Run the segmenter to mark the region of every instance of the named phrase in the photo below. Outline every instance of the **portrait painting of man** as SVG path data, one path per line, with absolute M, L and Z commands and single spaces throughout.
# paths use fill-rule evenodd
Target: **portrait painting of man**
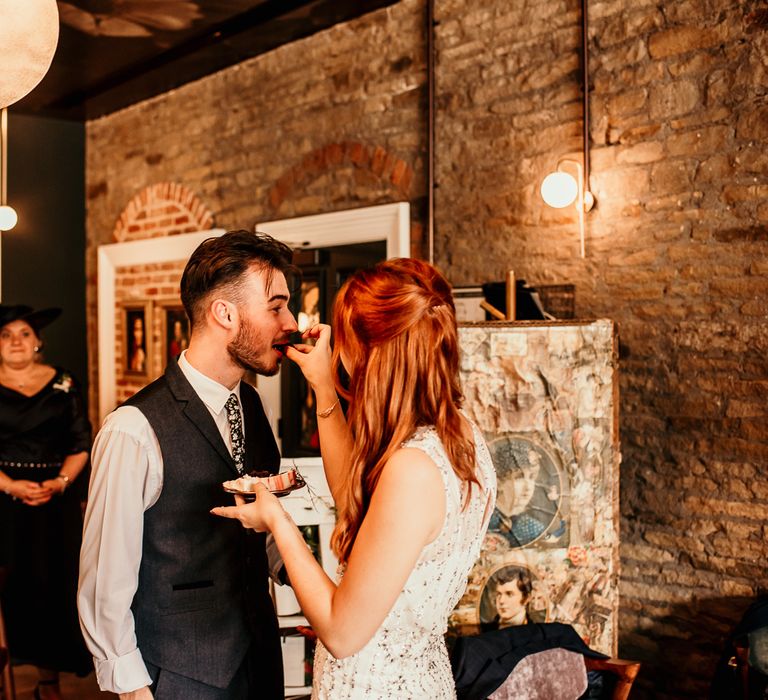
M 485 631 L 545 621 L 547 617 L 547 602 L 542 600 L 540 595 L 534 596 L 534 586 L 537 578 L 528 566 L 516 562 L 500 566 L 489 576 L 480 594 L 478 616 L 481 630 Z

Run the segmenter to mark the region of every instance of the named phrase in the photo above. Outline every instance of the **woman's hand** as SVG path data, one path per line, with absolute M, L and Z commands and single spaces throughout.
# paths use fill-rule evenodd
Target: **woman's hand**
M 26 480 L 14 480 L 8 488 L 8 494 L 20 500 L 25 504 L 31 506 L 36 506 L 45 504 L 50 500 L 55 492 L 44 484 Z
M 50 489 L 53 494 L 63 494 L 67 484 L 63 479 L 55 478 L 42 482 L 42 486 Z
M 331 333 L 331 327 L 326 324 L 317 324 L 303 333 L 303 338 L 316 340 L 314 345 L 302 344 L 286 347 L 285 355 L 298 365 L 306 379 L 315 391 L 323 387 L 333 388 L 334 384 L 332 368 Z
M 212 508 L 211 513 L 223 517 L 240 520 L 243 526 L 259 532 L 272 531 L 275 519 L 285 516 L 285 512 L 278 500 L 263 484 L 257 484 L 255 492 L 256 497 L 253 502 L 248 503 L 240 496 L 235 495 L 236 506 Z

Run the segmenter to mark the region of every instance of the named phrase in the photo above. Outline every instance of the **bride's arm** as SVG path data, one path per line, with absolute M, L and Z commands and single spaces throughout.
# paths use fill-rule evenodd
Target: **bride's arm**
M 273 533 L 286 565 L 288 575 L 304 614 L 330 653 L 338 659 L 356 652 L 370 640 L 392 607 L 413 569 L 424 546 L 438 535 L 445 517 L 445 495 L 441 477 L 435 463 L 421 450 L 407 448 L 397 451 L 385 466 L 352 550 L 345 573 L 338 587 L 334 586 L 308 551 L 295 525 L 284 518 L 280 519 Z
M 331 581 L 309 551 L 298 529 L 281 507 L 270 506 L 267 514 L 250 504 L 231 509 L 215 509 L 216 513 L 238 518 L 247 526 L 261 528 L 266 525 L 272 532 L 285 564 L 290 581 L 304 614 L 323 643 L 334 657 L 342 658 L 358 651 L 370 640 L 389 612 L 411 573 L 423 548 L 439 534 L 445 518 L 445 494 L 441 476 L 434 462 L 421 450 L 405 448 L 395 453 L 385 466 L 352 550 L 344 576 L 338 587 Z

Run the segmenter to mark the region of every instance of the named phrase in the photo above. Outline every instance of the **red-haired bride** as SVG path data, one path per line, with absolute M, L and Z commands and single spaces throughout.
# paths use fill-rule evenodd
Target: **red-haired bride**
M 354 274 L 340 290 L 333 310 L 334 348 L 331 354 L 329 326 L 320 325 L 304 333 L 317 343 L 285 350 L 288 357 L 299 365 L 316 394 L 322 457 L 339 516 L 331 542 L 343 572 L 336 584 L 325 575 L 277 498 L 260 486 L 255 503 L 215 509 L 215 514 L 239 519 L 245 527 L 273 533 L 301 608 L 320 640 L 315 657 L 313 698 L 335 700 L 362 698 L 435 700 L 456 697 L 444 637 L 449 614 L 463 593 L 469 571 L 478 555 L 495 499 L 496 480 L 492 462 L 480 431 L 462 415 L 457 328 L 450 285 L 434 267 L 416 260 L 400 258 Z M 347 390 L 334 384 L 340 362 L 350 378 Z M 349 401 L 346 419 L 339 405 L 337 391 Z

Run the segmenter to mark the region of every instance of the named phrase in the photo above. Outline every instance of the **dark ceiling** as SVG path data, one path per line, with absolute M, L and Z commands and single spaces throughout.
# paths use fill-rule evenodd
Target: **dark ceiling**
M 74 120 L 93 119 L 138 102 L 290 42 L 396 2 L 398 0 L 71 0 L 67 2 L 59 0 L 60 30 L 59 44 L 49 72 L 32 92 L 13 106 L 13 111 Z

